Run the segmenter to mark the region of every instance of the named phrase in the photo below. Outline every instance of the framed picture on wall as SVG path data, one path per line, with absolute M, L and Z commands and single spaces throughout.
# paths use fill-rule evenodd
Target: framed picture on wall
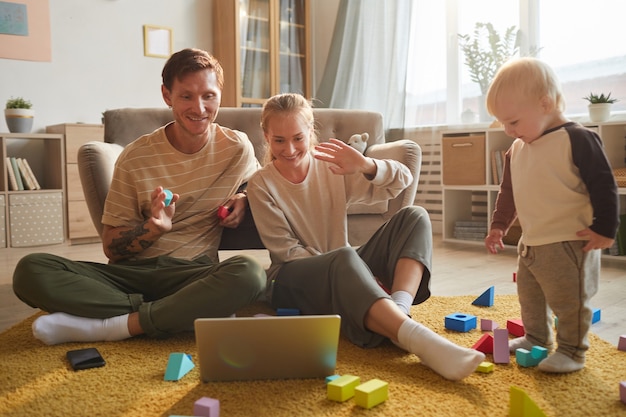
M 143 25 L 144 33 L 144 56 L 163 58 L 169 58 L 172 53 L 173 33 L 172 29 L 164 26 L 148 25 Z

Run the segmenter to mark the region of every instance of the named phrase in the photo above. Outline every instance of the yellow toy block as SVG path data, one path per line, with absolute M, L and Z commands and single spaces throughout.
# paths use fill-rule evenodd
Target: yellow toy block
M 356 387 L 354 391 L 355 401 L 358 406 L 368 409 L 380 404 L 388 399 L 388 383 L 378 379 L 372 379 Z
M 490 373 L 494 371 L 494 364 L 490 362 L 484 361 L 477 367 L 476 372 L 486 373 Z
M 528 395 L 525 391 L 520 388 L 511 385 L 510 391 L 509 417 L 546 417 L 546 415 Z
M 339 402 L 343 402 L 351 398 L 355 395 L 355 389 L 360 383 L 360 378 L 356 376 L 350 375 L 344 375 L 331 381 L 327 385 L 327 398 L 331 400 Z

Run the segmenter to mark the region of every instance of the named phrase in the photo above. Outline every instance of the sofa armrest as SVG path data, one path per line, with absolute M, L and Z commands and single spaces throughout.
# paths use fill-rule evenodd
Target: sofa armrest
M 366 156 L 378 159 L 390 159 L 398 161 L 407 166 L 413 176 L 413 182 L 399 195 L 389 202 L 387 213 L 384 214 L 385 220 L 389 218 L 399 210 L 404 207 L 409 206 L 414 204 L 421 169 L 422 157 L 421 147 L 416 143 L 407 139 L 401 140 L 373 145 L 368 148 L 365 153 Z
M 123 149 L 122 145 L 94 141 L 85 143 L 79 148 L 77 156 L 79 174 L 83 190 L 92 221 L 99 235 L 102 236 L 103 227 L 101 222 L 105 201 L 111 184 L 115 163 Z

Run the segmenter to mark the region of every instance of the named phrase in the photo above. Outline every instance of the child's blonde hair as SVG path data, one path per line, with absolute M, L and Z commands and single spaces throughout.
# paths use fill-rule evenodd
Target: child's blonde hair
M 317 133 L 314 126 L 314 117 L 312 107 L 310 102 L 300 94 L 292 93 L 285 93 L 271 97 L 265 102 L 263 106 L 260 125 L 264 133 L 267 133 L 268 123 L 271 118 L 276 114 L 293 113 L 298 115 L 302 120 L 311 129 L 309 148 L 313 149 L 318 143 Z M 263 165 L 275 160 L 266 141 Z
M 487 110 L 491 115 L 495 115 L 498 100 L 501 96 L 510 94 L 521 100 L 538 100 L 546 96 L 552 101 L 553 106 L 561 112 L 565 111 L 565 104 L 559 80 L 551 67 L 544 62 L 535 58 L 527 57 L 509 60 L 500 67 L 491 83 L 487 93 L 486 102 Z

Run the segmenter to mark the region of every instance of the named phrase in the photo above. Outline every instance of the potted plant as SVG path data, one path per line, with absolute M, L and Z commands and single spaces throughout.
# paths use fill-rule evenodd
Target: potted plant
M 21 97 L 14 98 L 12 97 L 7 100 L 5 108 L 5 118 L 8 129 L 12 133 L 27 133 L 31 132 L 35 113 L 32 107 L 31 102 Z
M 589 102 L 588 108 L 590 120 L 593 122 L 602 122 L 606 121 L 610 118 L 611 108 L 612 104 L 618 101 L 617 99 L 611 97 L 610 91 L 606 96 L 602 93 L 598 95 L 591 92 L 588 96 L 582 97 Z

